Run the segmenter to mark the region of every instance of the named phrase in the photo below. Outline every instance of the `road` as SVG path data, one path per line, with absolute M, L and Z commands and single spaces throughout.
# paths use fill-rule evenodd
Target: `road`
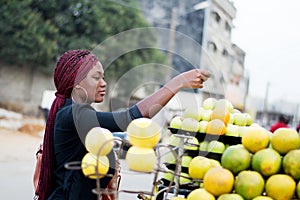
M 41 138 L 36 137 L 16 131 L 11 131 L 6 129 L 0 128 L 0 200 L 28 200 L 33 199 L 34 194 L 33 189 L 33 182 L 32 180 L 35 163 L 35 157 L 34 155 L 38 146 L 41 142 Z M 124 190 L 139 191 L 151 191 L 154 178 L 154 174 L 134 173 L 128 170 L 125 160 L 121 160 L 121 174 L 122 176 L 120 184 L 120 191 Z M 132 194 L 123 192 L 119 192 L 119 200 L 137 200 L 137 194 Z
M 1 162 L 0 169 L 0 184 L 1 188 L 0 197 L 1 200 L 23 200 L 32 199 L 34 194 L 33 191 L 32 176 L 34 164 L 34 160 L 18 161 Z M 151 191 L 152 187 L 152 183 L 154 179 L 154 174 L 135 173 L 127 170 L 126 164 L 124 160 L 121 160 L 121 167 L 122 169 L 121 174 L 122 176 L 120 184 L 120 191 L 125 190 L 136 191 Z M 138 199 L 136 194 L 121 192 L 119 192 L 119 200 L 133 200 Z

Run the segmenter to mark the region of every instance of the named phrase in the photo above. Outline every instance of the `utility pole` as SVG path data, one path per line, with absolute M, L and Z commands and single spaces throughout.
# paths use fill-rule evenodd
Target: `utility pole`
M 167 56 L 168 62 L 167 61 L 168 67 L 168 72 L 166 76 L 166 81 L 167 81 L 171 78 L 173 67 L 173 53 L 175 49 L 175 39 L 176 27 L 176 23 L 177 13 L 176 8 L 173 7 L 172 9 L 171 18 L 169 33 L 168 53 L 168 58 Z
M 271 83 L 267 82 L 265 95 L 264 99 L 263 110 L 263 124 L 265 127 L 268 123 L 268 104 L 269 88 L 270 84 Z

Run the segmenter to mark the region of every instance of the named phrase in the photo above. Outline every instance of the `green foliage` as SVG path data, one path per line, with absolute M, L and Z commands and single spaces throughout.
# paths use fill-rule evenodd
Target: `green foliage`
M 7 0 L 1 3 L 0 14 L 1 19 L 0 26 L 0 59 L 4 60 L 11 63 L 22 64 L 33 64 L 34 67 L 39 66 L 47 67 L 51 63 L 52 67 L 58 56 L 69 49 L 89 49 L 94 50 L 106 41 L 122 32 L 134 29 L 148 26 L 148 24 L 138 9 L 133 8 L 138 6 L 137 0 L 128 0 L 131 6 L 125 6 L 110 0 L 53 0 L 49 1 L 41 0 Z M 122 53 L 106 67 L 109 67 L 106 74 L 107 80 L 115 80 L 128 71 L 133 67 L 150 62 L 165 63 L 164 55 L 160 51 L 153 49 L 146 49 L 156 43 L 156 38 L 155 33 L 150 32 L 148 33 L 134 34 L 131 38 L 120 41 L 113 41 L 97 54 L 102 62 L 106 63 L 106 59 L 113 51 L 118 51 L 123 48 Z M 140 46 L 146 47 L 144 49 L 134 48 Z
M 11 63 L 20 64 L 32 64 L 36 66 L 45 65 L 49 64 L 55 57 L 55 54 L 57 50 L 57 44 L 55 38 L 58 32 L 57 28 L 47 21 L 44 21 L 39 13 L 32 11 L 29 6 L 30 1 L 28 0 L 21 1 L 15 0 L 10 0 L 5 3 L 3 2 L 0 8 L 0 56 L 1 60 Z

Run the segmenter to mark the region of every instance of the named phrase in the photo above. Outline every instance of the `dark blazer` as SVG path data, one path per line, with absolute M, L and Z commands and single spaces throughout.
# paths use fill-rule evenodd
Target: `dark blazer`
M 129 123 L 134 119 L 142 117 L 142 116 L 136 105 L 129 109 L 119 112 L 97 112 L 90 104 L 73 104 L 71 99 L 67 99 L 65 105 L 57 111 L 54 127 L 54 151 L 55 155 L 53 176 L 55 177 L 55 187 L 53 192 L 49 199 L 53 199 L 88 200 L 97 199 L 97 195 L 91 191 L 96 188 L 96 180 L 85 177 L 81 170 L 72 170 L 65 168 L 65 164 L 72 161 L 81 161 L 83 157 L 87 152 L 87 151 L 84 145 L 85 137 L 88 132 L 91 128 L 100 126 L 100 127 L 108 129 L 113 132 L 125 131 Z M 116 159 L 113 151 L 108 154 L 110 162 L 110 168 L 108 174 L 115 174 L 115 163 Z M 100 178 L 100 187 L 105 189 L 110 180 L 109 177 Z

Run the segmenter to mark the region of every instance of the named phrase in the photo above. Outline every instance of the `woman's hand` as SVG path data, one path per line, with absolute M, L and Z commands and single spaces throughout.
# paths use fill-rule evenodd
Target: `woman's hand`
M 187 88 L 193 89 L 197 88 L 201 88 L 203 87 L 203 83 L 210 77 L 210 73 L 205 70 L 195 69 L 180 74 L 173 78 L 157 91 L 151 95 L 138 102 L 137 105 L 143 117 L 152 117 L 164 107 L 169 101 L 180 89 Z
M 192 89 L 199 88 L 203 88 L 203 84 L 210 76 L 210 72 L 206 71 L 207 70 L 194 69 L 193 70 L 187 71 L 178 75 L 171 80 L 169 82 L 170 87 L 175 89 L 175 91 L 177 91 L 183 88 L 188 88 Z

